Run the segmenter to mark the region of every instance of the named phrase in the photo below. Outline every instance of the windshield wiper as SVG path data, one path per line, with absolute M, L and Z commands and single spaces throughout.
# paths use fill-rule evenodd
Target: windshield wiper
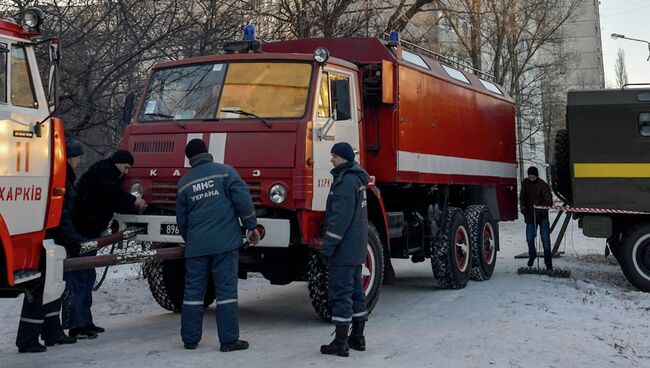
M 185 125 L 181 122 L 175 119 L 175 117 L 173 116 L 161 113 L 146 113 L 143 115 L 148 116 L 159 117 L 163 118 L 170 119 L 173 121 L 182 128 L 185 128 Z
M 158 117 L 164 118 L 171 119 L 175 118 L 173 116 L 160 113 L 146 113 L 143 115 L 147 116 Z
M 272 124 L 261 117 L 253 113 L 245 111 L 238 109 L 222 109 L 219 111 L 229 113 L 234 113 L 255 118 L 262 122 L 267 128 L 272 128 Z

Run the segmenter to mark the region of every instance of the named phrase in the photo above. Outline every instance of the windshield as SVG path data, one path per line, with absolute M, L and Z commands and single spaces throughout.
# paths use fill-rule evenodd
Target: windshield
M 231 112 L 238 110 L 264 118 L 298 118 L 305 114 L 311 76 L 311 63 L 259 62 L 241 62 L 239 63 L 222 63 L 204 64 L 162 69 L 155 72 L 150 81 L 139 117 L 140 121 L 207 119 L 250 119 L 248 115 Z

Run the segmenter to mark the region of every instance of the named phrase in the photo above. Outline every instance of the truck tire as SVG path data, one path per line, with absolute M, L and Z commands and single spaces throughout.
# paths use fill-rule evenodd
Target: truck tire
M 366 260 L 362 269 L 362 282 L 366 296 L 366 308 L 369 314 L 373 309 L 378 300 L 381 291 L 384 269 L 383 246 L 378 232 L 373 224 L 369 222 L 368 231 L 368 240 Z M 308 267 L 308 276 L 307 281 L 310 299 L 313 307 L 317 314 L 325 321 L 329 321 L 331 317 L 331 307 L 328 301 L 328 277 L 327 266 L 323 264 L 317 250 L 311 251 Z
M 465 216 L 468 224 L 472 258 L 472 269 L 470 273 L 470 279 L 478 281 L 489 280 L 494 272 L 499 241 L 497 224 L 493 219 L 487 206 L 481 205 L 470 205 L 465 211 Z
M 184 294 L 185 274 L 185 261 L 181 259 L 160 262 L 154 261 L 145 262 L 142 266 L 143 274 L 148 281 L 150 291 L 156 302 L 164 309 L 177 313 L 181 312 Z M 204 304 L 206 308 L 215 300 L 214 283 L 210 280 L 207 287 Z M 161 246 L 153 244 L 154 249 Z
M 633 226 L 625 232 L 622 242 L 622 247 L 619 260 L 622 270 L 629 282 L 641 291 L 650 292 L 650 223 L 643 223 Z
M 440 288 L 457 289 L 463 288 L 468 284 L 471 268 L 471 251 L 468 227 L 463 211 L 459 208 L 452 207 L 448 207 L 446 217 L 439 238 L 433 242 L 431 261 L 433 273 Z
M 572 199 L 572 191 L 570 166 L 569 133 L 567 129 L 559 129 L 556 134 L 554 148 L 553 161 L 551 166 L 552 176 L 552 184 L 553 190 L 559 198 L 568 203 L 571 203 Z

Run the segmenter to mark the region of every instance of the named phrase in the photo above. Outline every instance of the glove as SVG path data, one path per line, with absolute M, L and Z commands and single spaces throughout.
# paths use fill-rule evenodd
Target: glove
M 260 240 L 260 235 L 257 229 L 248 229 L 246 233 L 246 238 L 250 243 L 253 246 L 258 244 Z

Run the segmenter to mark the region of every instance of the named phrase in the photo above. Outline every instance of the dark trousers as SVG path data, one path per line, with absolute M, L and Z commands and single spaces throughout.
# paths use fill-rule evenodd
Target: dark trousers
M 328 270 L 329 285 L 328 294 L 328 299 L 332 308 L 332 323 L 337 326 L 344 325 L 349 325 L 353 318 L 362 321 L 367 321 L 367 315 L 365 295 L 362 284 L 361 276 L 362 266 L 345 266 L 329 265 Z
M 544 220 L 537 224 L 538 225 L 544 252 L 544 259 L 547 266 L 552 264 L 552 260 L 550 238 L 550 233 L 549 220 Z M 535 245 L 535 241 L 537 230 L 535 224 L 526 224 L 526 237 L 528 245 L 529 253 L 529 258 L 533 259 L 537 257 L 537 254 Z
M 92 291 L 94 286 L 96 275 L 95 269 L 83 270 L 73 271 L 65 273 L 64 278 L 66 282 L 66 288 L 63 297 L 63 307 L 62 316 L 63 328 L 67 329 L 84 327 L 93 324 L 93 320 L 91 311 L 92 301 Z
M 214 280 L 216 296 L 216 320 L 220 344 L 234 341 L 239 338 L 238 296 L 237 292 L 238 274 L 238 250 L 199 257 L 186 258 L 186 272 L 184 296 L 181 317 L 181 335 L 183 343 L 197 343 L 201 340 L 205 293 L 210 275 L 212 275 Z
M 61 300 L 56 300 L 45 305 L 42 304 L 43 298 L 43 291 L 39 290 L 32 293 L 33 300 L 31 302 L 24 298 L 16 340 L 16 346 L 21 347 L 25 347 L 39 343 L 39 334 L 46 341 L 52 341 L 64 334 L 60 321 Z

